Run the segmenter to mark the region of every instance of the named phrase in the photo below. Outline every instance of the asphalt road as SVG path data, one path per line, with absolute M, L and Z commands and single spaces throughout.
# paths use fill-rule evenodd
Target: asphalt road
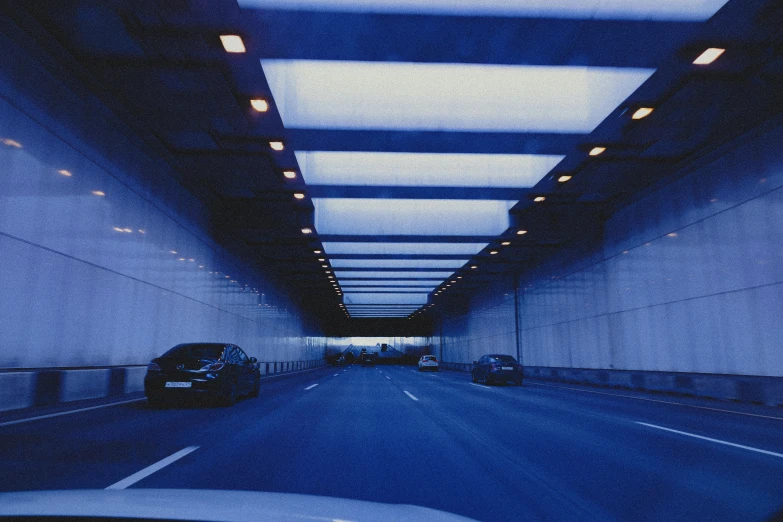
M 0 491 L 110 487 L 230 489 L 299 493 L 425 506 L 482 520 L 765 520 L 783 508 L 783 413 L 778 409 L 644 395 L 633 397 L 609 390 L 559 387 L 528 382 L 523 386 L 486 387 L 472 384 L 467 374 L 454 372 L 420 373 L 409 367 L 327 368 L 264 381 L 260 398 L 244 400 L 231 408 L 183 407 L 154 410 L 141 401 L 0 426 Z

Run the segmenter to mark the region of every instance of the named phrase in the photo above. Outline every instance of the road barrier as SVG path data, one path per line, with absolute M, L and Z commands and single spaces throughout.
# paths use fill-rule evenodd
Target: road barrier
M 783 406 L 783 378 L 777 377 L 717 374 L 601 369 L 525 366 L 524 373 L 526 379 L 605 387 L 612 388 L 729 400 L 776 406 Z M 440 366 L 445 369 L 467 372 L 471 371 L 473 364 L 467 363 L 440 362 Z
M 0 412 L 50 406 L 82 400 L 121 396 L 143 391 L 143 382 L 147 365 L 138 365 L 42 368 L 0 369 Z M 325 359 L 302 361 L 264 362 L 258 363 L 262 376 L 314 369 L 326 365 Z

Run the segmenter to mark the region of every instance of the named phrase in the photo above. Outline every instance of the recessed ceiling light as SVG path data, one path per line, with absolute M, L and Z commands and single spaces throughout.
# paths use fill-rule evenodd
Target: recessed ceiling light
M 314 250 L 314 253 L 316 254 L 320 254 L 323 252 L 320 250 Z
M 543 196 L 537 196 L 539 197 L 535 197 L 534 200 L 536 202 L 541 202 L 545 201 L 546 198 Z
M 128 228 L 124 228 L 123 231 L 124 232 L 128 233 L 132 233 L 132 229 Z
M 456 283 L 456 280 L 452 280 L 451 283 Z
M 606 148 L 607 147 L 594 147 L 589 151 L 589 155 L 592 156 L 597 156 L 605 152 Z
M 138 233 L 142 234 L 146 234 L 145 230 L 141 229 L 138 229 Z
M 518 230 L 516 234 L 519 235 L 523 235 L 527 233 L 527 230 Z
M 494 250 L 489 252 L 491 253 L 489 254 L 494 255 L 498 253 L 499 252 Z
M 302 193 L 294 193 L 294 198 L 300 200 L 304 199 L 305 197 L 306 196 Z
M 273 141 L 268 143 L 273 150 L 277 151 L 281 151 L 284 150 L 284 146 L 283 142 L 279 141 Z
M 652 108 L 646 107 L 642 107 L 638 109 L 631 116 L 633 120 L 639 120 L 644 118 L 648 116 L 652 113 L 654 109 Z
M 726 51 L 722 48 L 708 48 L 696 58 L 693 62 L 693 64 L 700 65 L 706 65 L 712 63 Z
M 16 148 L 22 148 L 22 145 L 18 142 L 12 139 L 6 138 L 2 138 L 0 141 L 1 142 L 5 145 Z
M 105 194 L 103 191 L 97 190 L 93 190 L 92 193 L 93 195 L 100 196 L 105 196 Z
M 67 170 L 63 169 L 56 171 L 60 174 L 67 177 L 71 177 L 72 175 L 72 173 Z
M 185 258 L 180 258 L 177 260 L 181 261 L 185 261 Z
M 223 46 L 226 52 L 231 53 L 244 53 L 246 50 L 243 41 L 241 37 L 237 35 L 220 35 L 220 39 Z
M 170 250 L 170 253 L 175 254 L 177 254 L 177 251 L 173 250 Z
M 118 227 L 113 227 L 113 231 L 114 230 L 118 232 L 123 232 L 123 229 Z
M 569 175 L 563 175 L 559 177 L 557 181 L 561 183 L 563 183 L 569 181 L 573 177 Z
M 304 234 L 311 234 L 313 229 L 305 227 L 307 228 L 302 228 L 301 231 Z
M 263 99 L 251 99 L 250 102 L 252 108 L 258 112 L 267 112 L 269 108 L 269 105 L 267 101 Z
M 507 241 L 500 243 L 504 246 L 507 246 L 511 244 L 509 241 Z
M 324 268 L 328 268 L 328 265 L 324 264 L 321 266 Z
M 283 172 L 284 177 L 288 179 L 295 179 L 296 177 L 296 172 L 291 170 L 288 170 Z
M 319 258 L 318 261 L 320 262 L 324 262 L 325 260 L 325 258 Z
M 474 269 L 475 269 L 479 266 L 476 265 L 473 265 L 469 268 Z

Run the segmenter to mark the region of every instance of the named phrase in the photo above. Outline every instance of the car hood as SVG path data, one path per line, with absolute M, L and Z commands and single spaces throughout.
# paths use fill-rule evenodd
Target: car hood
M 448 513 L 414 505 L 388 504 L 346 499 L 295 494 L 224 490 L 162 489 L 131 489 L 118 491 L 96 490 L 71 490 L 0 493 L 0 517 L 9 516 L 36 517 L 53 516 L 133 518 L 137 519 L 194 520 L 209 522 L 280 521 L 307 520 L 354 521 L 424 520 L 436 522 L 466 521 L 472 520 Z

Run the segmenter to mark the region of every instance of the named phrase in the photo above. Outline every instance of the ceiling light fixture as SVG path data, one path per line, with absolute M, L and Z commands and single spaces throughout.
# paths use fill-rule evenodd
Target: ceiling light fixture
M 269 108 L 269 105 L 267 101 L 263 99 L 251 99 L 250 102 L 251 106 L 255 111 L 260 112 L 267 112 Z
M 700 65 L 707 65 L 712 63 L 726 51 L 722 48 L 708 48 L 697 57 L 693 62 L 693 64 Z
M 295 179 L 296 177 L 296 173 L 295 171 L 287 170 L 288 171 L 283 171 L 283 174 L 285 178 L 290 179 Z
M 320 262 L 324 262 L 325 260 L 325 258 L 319 258 L 318 261 Z
M 475 269 L 479 266 L 476 265 L 473 265 L 469 268 L 474 269 Z
M 534 202 L 541 202 L 545 201 L 546 197 L 542 196 L 539 196 L 534 198 Z
M 100 196 L 105 196 L 105 194 L 103 191 L 97 190 L 93 190 L 92 193 L 93 195 Z
M 305 194 L 301 193 L 294 193 L 294 198 L 300 200 L 304 199 L 305 198 Z
M 595 147 L 590 150 L 589 153 L 590 156 L 597 156 L 605 152 L 606 151 L 606 147 L 602 147 L 598 146 L 600 147 Z
M 310 234 L 312 233 L 312 229 L 307 227 L 306 228 L 302 228 L 301 231 L 304 234 Z
M 519 230 L 515 233 L 518 235 L 522 235 L 527 234 L 528 231 L 526 230 Z
M 71 177 L 72 175 L 72 173 L 67 170 L 63 169 L 56 171 L 60 174 L 67 177 Z
M 243 41 L 241 37 L 237 35 L 220 35 L 220 39 L 223 46 L 226 52 L 231 53 L 244 53 L 246 50 Z
M 279 141 L 273 141 L 269 142 L 269 144 L 272 149 L 276 151 L 280 151 L 284 150 L 284 146 L 283 142 Z
M 507 241 L 500 243 L 504 246 L 507 246 L 511 244 L 509 241 Z
M 569 181 L 573 177 L 569 175 L 563 175 L 559 177 L 557 181 L 560 183 L 563 183 Z
M 489 254 L 494 255 L 498 253 L 499 252 L 495 250 L 489 252 L 491 253 Z
M 633 120 L 639 120 L 644 118 L 648 116 L 652 113 L 654 109 L 649 107 L 641 107 L 636 110 L 631 116 Z

